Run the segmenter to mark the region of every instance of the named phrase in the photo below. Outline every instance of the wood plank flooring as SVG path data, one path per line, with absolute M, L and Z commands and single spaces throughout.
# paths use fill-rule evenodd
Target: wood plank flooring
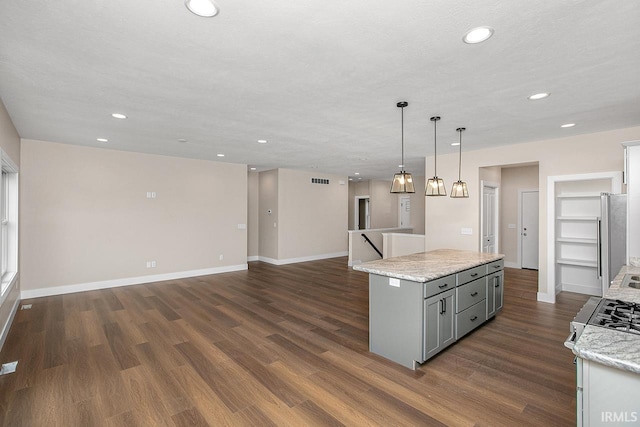
M 480 425 L 503 426 L 575 426 L 575 378 L 572 352 L 563 347 L 570 321 L 588 297 L 563 292 L 555 305 L 536 302 L 537 271 L 505 269 L 505 309 L 494 319 L 413 372 L 368 352 L 368 275 L 346 268 L 346 257 L 284 266 L 253 262 L 247 271 L 27 300 L 34 308 L 18 312 L 0 356 L 2 363 L 19 360 L 17 373 L 0 377 L 0 425 L 11 426 L 351 426 Z

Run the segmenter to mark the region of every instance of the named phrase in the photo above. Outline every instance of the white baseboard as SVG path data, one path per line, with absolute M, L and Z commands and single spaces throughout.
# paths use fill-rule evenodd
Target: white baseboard
M 547 293 L 539 292 L 537 294 L 537 301 L 554 304 L 556 303 L 555 293 L 551 294 Z
M 583 294 L 595 296 L 601 296 L 602 290 L 600 286 L 592 286 L 594 287 L 580 285 L 576 285 L 564 283 L 561 286 L 561 290 L 566 292 L 570 292 Z
M 19 305 L 20 303 L 20 298 L 16 298 L 15 302 L 11 310 L 11 312 L 7 320 L 7 321 L 3 327 L 2 332 L 0 336 L 0 352 L 2 349 L 8 334 Z
M 283 259 L 276 259 L 265 257 L 260 256 L 258 260 L 268 263 L 276 265 L 282 265 L 296 263 L 327 259 L 339 257 L 348 256 L 348 251 L 343 252 L 316 255 L 304 257 Z
M 28 290 L 21 290 L 21 299 L 37 298 L 41 297 L 87 291 L 140 284 L 193 277 L 206 275 L 245 270 L 249 269 L 246 263 L 245 264 L 179 272 L 135 277 L 78 284 Z
M 358 260 L 360 259 L 357 260 L 349 261 L 348 264 L 349 267 L 351 267 L 355 265 L 358 265 L 362 263 L 362 260 Z
M 257 256 L 248 256 L 247 259 L 248 262 L 257 261 L 261 260 L 259 258 L 261 257 Z
M 507 262 L 505 261 L 504 263 L 504 267 L 510 268 L 521 269 L 521 266 L 516 262 Z

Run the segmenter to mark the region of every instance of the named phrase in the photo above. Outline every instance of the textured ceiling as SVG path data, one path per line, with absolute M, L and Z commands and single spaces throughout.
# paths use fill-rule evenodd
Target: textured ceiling
M 316 170 L 320 172 L 390 179 L 400 163 L 400 112 L 395 103 L 405 100 L 405 168 L 416 175 L 424 174 L 424 156 L 433 153 L 432 115 L 443 116 L 438 125 L 438 153 L 453 152 L 457 126 L 465 126 L 463 151 L 640 125 L 640 2 L 635 0 L 511 0 L 507 1 L 401 0 L 394 2 L 375 0 L 216 0 L 222 11 L 216 18 L 200 18 L 187 11 L 182 0 L 2 1 L 0 5 L 0 96 L 22 138 L 247 164 L 262 170 L 278 167 Z M 484 24 L 495 28 L 495 35 L 485 43 L 467 46 L 461 39 L 467 29 Z M 550 98 L 533 102 L 526 97 L 536 92 L 551 92 Z M 126 121 L 111 118 L 113 111 L 128 115 Z M 574 128 L 560 129 L 561 123 L 577 122 Z M 108 143 L 96 142 L 99 137 L 110 139 Z

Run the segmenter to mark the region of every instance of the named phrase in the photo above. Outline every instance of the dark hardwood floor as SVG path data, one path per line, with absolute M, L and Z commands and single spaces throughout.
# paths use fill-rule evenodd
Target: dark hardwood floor
M 505 269 L 505 309 L 495 318 L 413 372 L 368 352 L 368 275 L 346 268 L 346 257 L 327 260 L 278 267 L 254 261 L 246 271 L 28 300 L 34 308 L 18 312 L 0 356 L 2 363 L 19 360 L 17 372 L 0 378 L 0 424 L 10 426 L 145 426 L 230 425 L 267 426 L 342 425 L 563 426 L 575 425 L 575 378 L 572 352 L 563 347 L 570 321 L 588 297 L 563 292 L 555 305 L 536 302 L 537 271 Z

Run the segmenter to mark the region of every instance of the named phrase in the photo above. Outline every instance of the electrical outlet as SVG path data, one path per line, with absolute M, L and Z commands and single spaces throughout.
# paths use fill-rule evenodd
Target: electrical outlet
M 148 261 L 146 263 L 146 268 L 151 268 L 151 263 L 152 262 Z
M 219 256 L 219 260 L 222 261 L 223 259 L 223 254 L 220 254 Z
M 152 261 L 151 262 L 151 268 L 156 268 L 156 261 L 154 260 Z

